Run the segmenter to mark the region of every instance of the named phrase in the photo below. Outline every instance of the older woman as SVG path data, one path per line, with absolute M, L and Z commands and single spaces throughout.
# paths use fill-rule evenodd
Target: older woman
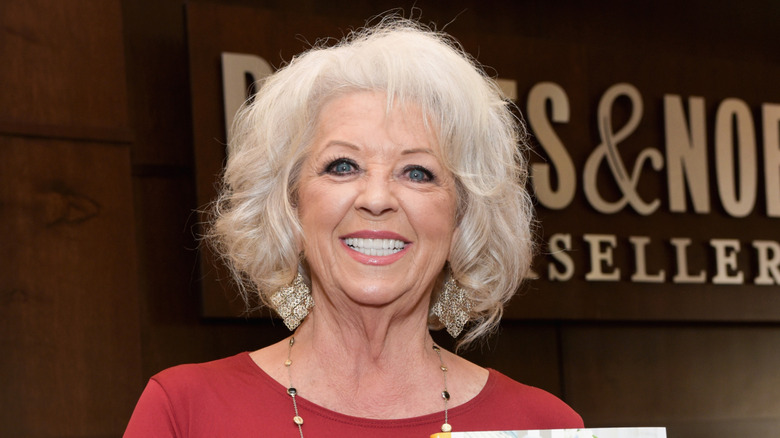
M 230 437 L 284 436 L 331 437 L 358 436 L 428 436 L 440 431 L 505 430 L 581 427 L 581 418 L 560 400 L 545 392 L 516 382 L 493 370 L 485 369 L 435 345 L 429 330 L 445 327 L 455 337 L 467 326 L 459 345 L 467 344 L 493 331 L 505 305 L 529 270 L 531 250 L 531 204 L 524 188 L 526 170 L 520 151 L 522 131 L 496 86 L 450 38 L 404 20 L 387 20 L 375 27 L 358 31 L 334 47 L 310 49 L 266 80 L 252 102 L 238 116 L 211 235 L 248 294 L 254 294 L 277 311 L 294 335 L 260 350 L 204 364 L 175 367 L 153 377 L 136 407 L 125 436 Z

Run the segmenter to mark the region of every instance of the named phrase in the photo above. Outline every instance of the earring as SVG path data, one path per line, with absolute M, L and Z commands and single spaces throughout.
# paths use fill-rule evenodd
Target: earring
M 314 304 L 310 289 L 304 282 L 302 275 L 299 272 L 292 284 L 282 288 L 273 294 L 270 298 L 271 303 L 277 312 L 282 318 L 289 330 L 294 330 L 308 314 L 309 310 Z
M 446 282 L 443 289 L 432 308 L 432 312 L 436 315 L 446 328 L 448 333 L 454 338 L 460 334 L 469 319 L 469 313 L 471 309 L 471 303 L 467 296 L 466 290 L 458 285 L 454 278 L 451 276 Z

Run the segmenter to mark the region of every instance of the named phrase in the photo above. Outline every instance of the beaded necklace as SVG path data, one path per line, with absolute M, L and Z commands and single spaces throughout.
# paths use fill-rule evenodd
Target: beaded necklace
M 291 337 L 289 342 L 287 360 L 283 363 L 287 369 L 289 382 L 290 382 L 287 392 L 291 397 L 293 403 L 294 413 L 293 421 L 298 427 L 300 438 L 303 438 L 303 432 L 302 427 L 304 422 L 303 418 L 299 415 L 296 399 L 297 391 L 292 383 L 291 364 L 292 366 L 291 354 L 292 348 L 295 342 L 295 338 Z M 443 374 L 444 386 L 441 394 L 444 404 L 444 422 L 441 427 L 441 432 L 451 432 L 452 428 L 448 421 L 448 403 L 450 396 L 447 387 L 447 368 L 444 364 L 440 349 L 435 343 L 432 348 L 436 353 L 440 362 L 440 368 Z

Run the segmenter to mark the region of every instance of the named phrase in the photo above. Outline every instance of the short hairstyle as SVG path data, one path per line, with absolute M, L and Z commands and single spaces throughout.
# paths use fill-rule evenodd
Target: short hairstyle
M 290 283 L 303 264 L 296 249 L 303 236 L 295 206 L 299 175 L 310 146 L 320 108 L 332 97 L 355 91 L 385 91 L 390 109 L 394 101 L 416 103 L 422 110 L 428 127 L 438 138 L 444 166 L 455 176 L 457 191 L 457 221 L 459 230 L 450 253 L 449 272 L 467 292 L 472 304 L 469 328 L 459 342 L 459 348 L 492 332 L 500 320 L 503 309 L 529 271 L 534 246 L 532 237 L 533 207 L 526 185 L 527 166 L 524 154 L 527 146 L 525 129 L 513 111 L 513 104 L 503 98 L 498 86 L 452 37 L 410 20 L 394 17 L 355 31 L 331 47 L 321 43 L 299 55 L 263 81 L 256 95 L 241 109 L 235 118 L 221 192 L 215 204 L 208 236 L 239 282 L 241 293 L 248 305 L 257 298 L 266 306 L 272 293 Z M 449 271 L 444 266 L 430 303 L 434 302 Z M 429 313 L 429 327 L 440 330 L 438 318 Z

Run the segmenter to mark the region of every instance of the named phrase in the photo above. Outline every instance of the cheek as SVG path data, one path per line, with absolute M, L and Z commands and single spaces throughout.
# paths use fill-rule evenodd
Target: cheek
M 434 199 L 429 198 L 425 199 L 421 199 L 408 203 L 408 208 L 409 216 L 414 218 L 419 230 L 425 234 L 430 238 L 437 241 L 444 248 L 449 249 L 456 227 L 456 221 L 455 216 L 456 212 L 455 203 L 451 197 L 447 196 L 441 196 Z
M 299 198 L 298 213 L 299 219 L 304 229 L 304 235 L 318 229 L 332 228 L 343 218 L 350 205 L 350 198 L 349 193 L 338 185 L 321 184 L 313 183 L 301 188 Z M 314 236 L 307 236 L 311 238 Z

